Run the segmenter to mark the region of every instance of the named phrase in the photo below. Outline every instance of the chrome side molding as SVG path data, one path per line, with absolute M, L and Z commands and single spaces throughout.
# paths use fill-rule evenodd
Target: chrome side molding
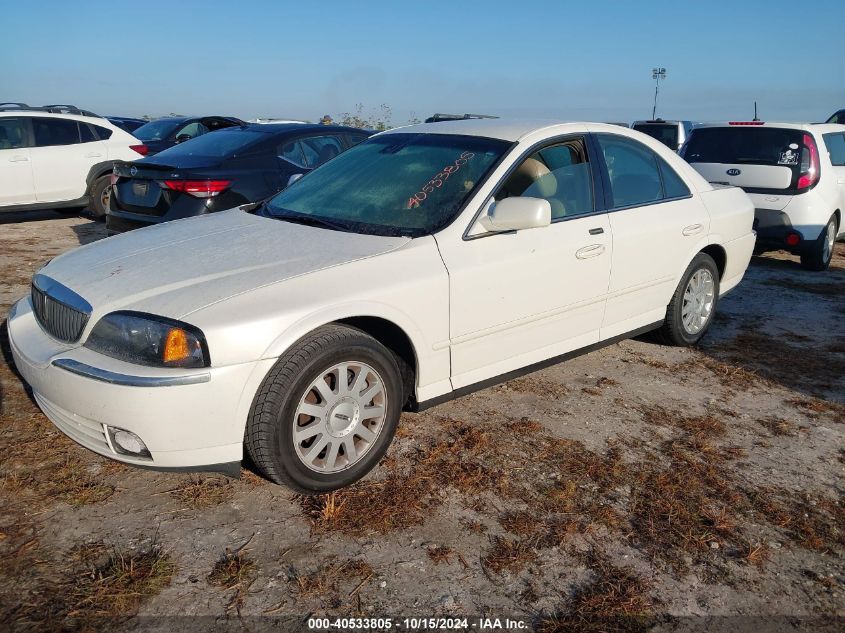
M 209 382 L 211 378 L 210 372 L 199 373 L 186 375 L 138 376 L 123 374 L 97 368 L 75 360 L 66 358 L 60 358 L 52 361 L 52 365 L 81 376 L 116 385 L 138 387 L 156 387 L 181 386 Z

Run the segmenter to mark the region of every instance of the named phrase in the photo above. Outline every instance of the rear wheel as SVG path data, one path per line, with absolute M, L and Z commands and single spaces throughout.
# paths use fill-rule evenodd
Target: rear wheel
M 665 321 L 658 333 L 665 343 L 680 346 L 690 346 L 698 342 L 704 335 L 712 322 L 714 316 L 719 294 L 719 272 L 714 260 L 706 253 L 699 253 L 692 261 L 685 272 L 667 308 Z
M 832 258 L 838 227 L 836 216 L 832 216 L 816 241 L 809 246 L 809 250 L 801 255 L 801 264 L 804 269 L 815 271 L 823 271 L 828 268 Z
M 245 433 L 245 442 L 248 453 L 263 474 L 273 481 L 306 493 L 328 492 L 350 484 L 367 474 L 379 461 L 391 443 L 404 401 L 400 369 L 393 354 L 368 334 L 348 326 L 332 325 L 321 328 L 292 346 L 279 360 L 268 375 L 255 399 Z
M 103 220 L 108 210 L 111 190 L 110 175 L 105 175 L 96 179 L 91 187 L 91 200 L 89 205 L 89 209 L 93 217 L 98 220 Z

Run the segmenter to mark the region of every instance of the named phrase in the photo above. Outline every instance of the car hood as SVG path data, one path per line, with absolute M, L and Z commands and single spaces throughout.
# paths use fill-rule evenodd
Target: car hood
M 389 252 L 407 243 L 410 238 L 364 235 L 313 227 L 252 215 L 237 209 L 170 222 L 119 235 L 81 247 L 56 258 L 39 271 L 75 291 L 93 306 L 96 318 L 117 309 L 136 310 L 178 318 L 212 304 L 257 288 L 348 262 Z

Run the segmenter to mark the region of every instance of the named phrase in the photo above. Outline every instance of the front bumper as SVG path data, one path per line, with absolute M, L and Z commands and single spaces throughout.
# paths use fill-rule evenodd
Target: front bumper
M 67 436 L 89 449 L 107 457 L 142 467 L 185 470 L 229 470 L 242 459 L 244 426 L 252 397 L 250 389 L 268 361 L 197 370 L 163 369 L 139 366 L 106 357 L 86 348 L 65 345 L 49 337 L 36 322 L 29 298 L 24 298 L 13 307 L 8 319 L 8 330 L 11 350 L 17 369 L 32 389 L 36 402 L 48 418 Z M 118 453 L 111 444 L 105 425 L 130 431 L 143 439 L 151 458 Z

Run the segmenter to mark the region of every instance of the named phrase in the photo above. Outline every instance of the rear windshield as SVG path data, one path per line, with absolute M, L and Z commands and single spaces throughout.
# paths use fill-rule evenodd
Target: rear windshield
M 677 151 L 678 145 L 678 124 L 634 124 L 633 129 L 648 135 L 666 145 L 672 149 Z
M 262 132 L 228 128 L 223 130 L 210 132 L 179 144 L 156 154 L 156 158 L 165 159 L 169 157 L 190 156 L 196 156 L 220 158 L 229 157 L 263 139 L 267 139 L 268 135 Z
M 133 132 L 133 136 L 144 141 L 154 141 L 167 139 L 183 121 L 181 120 L 164 120 L 152 121 L 140 126 Z
M 690 163 L 747 164 L 760 165 L 800 167 L 803 132 L 799 130 L 779 128 L 749 127 L 715 127 L 695 129 L 682 153 L 683 157 Z

